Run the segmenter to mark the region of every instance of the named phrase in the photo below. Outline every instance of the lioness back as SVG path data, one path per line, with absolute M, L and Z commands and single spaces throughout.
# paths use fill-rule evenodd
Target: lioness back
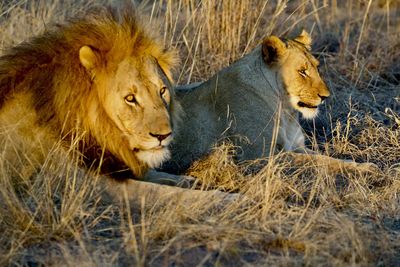
M 275 36 L 271 36 L 265 39 L 262 44 L 249 54 L 216 74 L 209 81 L 193 86 L 177 88 L 177 95 L 184 111 L 183 123 L 172 145 L 172 159 L 165 168 L 175 171 L 185 170 L 193 161 L 200 158 L 209 152 L 213 146 L 224 140 L 229 140 L 238 146 L 237 153 L 238 160 L 249 160 L 269 155 L 275 151 L 275 147 L 289 151 L 304 147 L 304 136 L 298 121 L 298 111 L 306 118 L 314 118 L 318 112 L 318 107 L 330 93 L 317 71 L 318 61 L 310 54 L 311 39 L 305 31 L 297 37 L 290 40 L 282 40 Z

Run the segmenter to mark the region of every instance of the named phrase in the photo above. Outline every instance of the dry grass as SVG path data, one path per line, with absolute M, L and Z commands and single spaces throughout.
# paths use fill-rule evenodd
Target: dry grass
M 201 179 L 203 188 L 218 188 L 242 193 L 247 198 L 224 206 L 214 206 L 206 199 L 189 205 L 165 200 L 148 206 L 145 199 L 131 207 L 125 203 L 114 205 L 99 197 L 101 192 L 96 185 L 97 177 L 79 170 L 72 161 L 66 161 L 57 147 L 48 157 L 44 165 L 28 179 L 13 172 L 1 152 L 0 207 L 0 265 L 64 265 L 68 266 L 163 265 L 201 266 L 206 265 L 239 266 L 246 265 L 269 266 L 305 265 L 316 266 L 398 266 L 400 262 L 400 64 L 400 28 L 399 1 L 339 1 L 333 0 L 265 1 L 159 0 L 145 1 L 142 12 L 158 25 L 166 43 L 179 49 L 183 61 L 177 79 L 181 83 L 205 80 L 218 70 L 251 50 L 263 37 L 272 33 L 279 35 L 291 34 L 301 28 L 310 29 L 314 38 L 314 50 L 322 63 L 320 69 L 333 93 L 320 117 L 312 122 L 302 122 L 310 138 L 309 144 L 322 152 L 336 157 L 375 162 L 382 169 L 381 173 L 345 173 L 335 176 L 312 165 L 296 167 L 289 165 L 283 153 L 271 159 L 239 164 L 233 162 L 232 148 L 228 145 L 220 146 L 206 159 L 193 165 L 189 172 Z M 49 21 L 62 21 L 67 15 L 79 12 L 94 3 L 90 1 L 74 1 L 8 0 L 0 3 L 0 48 L 13 45 L 43 30 Z

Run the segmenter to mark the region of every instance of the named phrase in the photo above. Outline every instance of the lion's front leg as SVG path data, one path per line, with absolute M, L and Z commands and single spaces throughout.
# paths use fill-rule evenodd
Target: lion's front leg
M 106 190 L 111 196 L 113 200 L 123 200 L 127 197 L 130 202 L 136 202 L 145 199 L 147 204 L 152 205 L 159 201 L 163 201 L 167 203 L 174 201 L 181 202 L 185 204 L 189 204 L 204 201 L 212 205 L 228 204 L 241 199 L 241 195 L 239 194 L 226 193 L 218 190 L 205 191 L 188 189 L 177 187 L 129 179 L 122 181 L 113 180 L 105 177 Z
M 345 160 L 339 159 L 324 155 L 318 154 L 318 153 L 306 148 L 299 148 L 290 152 L 291 160 L 297 165 L 301 165 L 309 163 L 309 164 L 313 164 L 317 167 L 321 167 L 326 168 L 333 173 L 337 173 L 345 171 L 379 172 L 379 168 L 373 163 L 358 163 L 352 160 Z

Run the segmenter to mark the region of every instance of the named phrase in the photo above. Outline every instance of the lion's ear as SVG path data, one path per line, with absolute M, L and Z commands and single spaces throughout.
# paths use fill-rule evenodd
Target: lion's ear
M 262 51 L 263 57 L 265 62 L 270 65 L 276 62 L 285 54 L 286 50 L 286 45 L 282 40 L 275 36 L 270 36 L 265 39 L 264 40 L 262 44 Z
M 93 49 L 88 46 L 82 46 L 79 51 L 79 58 L 82 65 L 89 71 L 93 71 L 93 70 L 98 64 L 98 58 L 96 54 L 93 50 Z
M 308 32 L 307 32 L 303 29 L 300 35 L 293 39 L 296 41 L 300 43 L 304 44 L 304 45 L 309 51 L 311 48 L 312 39 L 311 37 Z

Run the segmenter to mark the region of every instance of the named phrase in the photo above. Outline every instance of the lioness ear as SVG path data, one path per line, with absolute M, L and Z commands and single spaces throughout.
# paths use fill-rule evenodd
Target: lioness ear
M 79 58 L 82 65 L 89 71 L 93 71 L 93 69 L 97 66 L 98 62 L 98 58 L 93 50 L 88 46 L 82 46 L 79 51 Z
M 262 44 L 262 52 L 264 60 L 268 65 L 272 64 L 277 61 L 285 54 L 286 50 L 286 45 L 282 40 L 275 36 L 270 36 L 265 39 Z
M 310 35 L 303 29 L 300 35 L 295 38 L 294 40 L 305 45 L 305 47 L 309 50 L 311 49 L 311 45 L 312 39 Z

